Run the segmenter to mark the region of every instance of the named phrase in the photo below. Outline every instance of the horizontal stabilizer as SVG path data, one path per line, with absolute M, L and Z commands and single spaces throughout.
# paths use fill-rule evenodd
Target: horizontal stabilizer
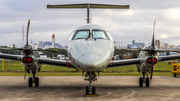
M 66 8 L 64 9 L 71 8 L 71 9 L 86 8 L 87 10 L 87 23 L 91 22 L 90 21 L 90 11 L 91 7 L 93 9 L 129 9 L 129 5 L 116 5 L 102 4 L 96 4 L 87 3 L 83 4 L 70 4 L 56 5 L 47 5 L 47 8 Z
M 129 9 L 129 5 L 116 5 L 102 4 L 95 4 L 88 3 L 84 4 L 71 4 L 57 5 L 47 5 L 47 8 L 87 8 L 87 5 L 91 6 L 88 8 L 101 9 L 109 9 L 107 8 L 112 9 Z

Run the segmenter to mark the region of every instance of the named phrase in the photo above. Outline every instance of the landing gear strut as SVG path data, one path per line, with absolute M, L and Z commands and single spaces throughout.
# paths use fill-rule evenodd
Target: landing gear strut
M 96 95 L 96 90 L 94 86 L 92 86 L 92 81 L 97 81 L 96 75 L 95 72 L 86 72 L 88 73 L 84 76 L 87 77 L 83 80 L 88 81 L 89 81 L 89 86 L 86 86 L 86 92 L 84 96 L 95 95 Z M 91 93 L 92 94 L 89 93 L 90 91 Z
M 142 71 L 143 77 L 140 77 L 139 80 L 139 87 L 143 87 L 143 83 L 147 84 L 146 85 L 146 87 L 149 87 L 150 83 L 148 75 L 145 79 L 145 74 L 147 73 L 143 72 Z
M 35 77 L 36 72 L 33 71 L 32 74 L 33 74 L 33 78 L 31 77 L 29 77 L 29 84 L 28 82 L 30 88 L 31 86 L 32 88 L 33 83 L 35 83 L 35 87 L 39 87 L 39 78 L 37 77 Z

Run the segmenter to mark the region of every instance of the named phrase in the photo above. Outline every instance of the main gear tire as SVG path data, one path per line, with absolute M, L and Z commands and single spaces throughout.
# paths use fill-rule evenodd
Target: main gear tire
M 139 79 L 139 87 L 143 87 L 143 78 L 141 76 Z

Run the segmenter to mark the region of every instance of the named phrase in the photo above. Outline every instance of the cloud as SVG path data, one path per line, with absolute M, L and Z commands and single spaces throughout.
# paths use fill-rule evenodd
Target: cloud
M 180 15 L 179 10 L 180 12 L 180 7 L 176 8 L 172 8 L 168 9 L 164 15 L 164 17 L 170 20 L 174 20 L 178 21 L 180 19 Z
M 40 0 L 36 1 L 28 0 L 2 0 L 0 3 L 0 45 L 7 45 L 15 43 L 17 46 L 21 46 L 22 40 L 22 25 L 23 23 L 26 32 L 26 28 L 28 19 L 31 19 L 29 39 L 30 40 L 32 39 L 34 43 L 38 43 L 40 41 L 51 41 L 51 36 L 54 32 L 56 36 L 56 42 L 61 44 L 65 44 L 67 38 L 72 31 L 79 26 L 86 24 L 86 9 L 46 9 L 47 4 L 63 4 L 84 3 L 89 2 L 93 3 L 116 4 L 129 4 L 131 9 L 121 9 L 117 10 L 113 9 L 91 9 L 92 17 L 92 22 L 101 26 L 107 29 L 111 34 L 117 45 L 124 43 L 124 45 L 130 43 L 133 39 L 139 42 L 149 43 L 152 39 L 153 24 L 154 20 L 157 20 L 155 32 L 155 38 L 163 41 L 164 42 L 171 43 L 179 46 L 180 32 L 179 28 L 180 24 L 179 21 L 180 15 L 178 11 L 180 10 L 179 6 L 180 2 L 177 0 L 173 0 L 164 2 L 164 0 L 141 0 L 137 1 L 133 0 L 110 0 L 112 1 L 106 0 L 98 0 L 100 1 L 94 0 L 89 1 L 83 0 L 78 0 L 74 1 L 70 0 L 63 1 L 55 0 Z

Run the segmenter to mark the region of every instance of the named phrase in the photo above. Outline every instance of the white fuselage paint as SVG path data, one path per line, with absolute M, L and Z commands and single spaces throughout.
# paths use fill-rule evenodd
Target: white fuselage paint
M 99 71 L 107 67 L 111 61 L 114 53 L 115 45 L 113 40 L 111 36 L 106 30 L 99 26 L 92 24 L 88 24 L 74 30 L 70 35 L 67 42 L 68 46 L 67 50 L 69 57 L 69 58 L 71 62 L 75 67 L 80 69 L 84 71 Z M 83 30 L 86 29 L 90 30 L 90 37 L 87 39 L 78 39 L 74 40 L 72 39 L 76 31 L 81 30 Z M 93 29 L 100 30 L 104 30 L 109 38 L 108 40 L 106 39 L 96 39 L 92 38 L 92 31 Z

